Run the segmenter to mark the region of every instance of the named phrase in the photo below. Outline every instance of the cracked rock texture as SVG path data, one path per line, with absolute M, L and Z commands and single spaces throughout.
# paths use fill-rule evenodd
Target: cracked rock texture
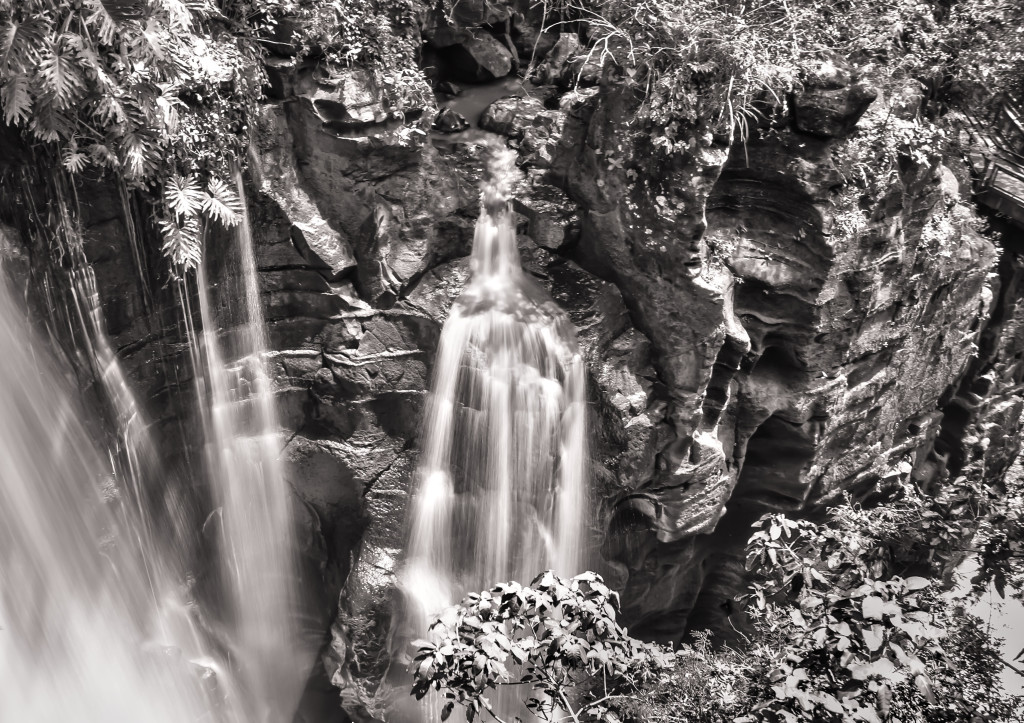
M 472 98 L 472 82 L 503 77 L 537 47 L 540 77 L 553 84 L 527 96 L 504 94 L 479 116 L 492 142 L 516 147 L 523 174 L 516 203 L 523 265 L 571 316 L 587 359 L 593 435 L 595 566 L 620 589 L 631 632 L 663 641 L 682 639 L 691 625 L 729 631 L 732 599 L 743 587 L 742 548 L 748 524 L 767 509 L 812 510 L 845 492 L 866 497 L 897 474 L 930 484 L 974 466 L 1000 475 L 1017 454 L 1024 363 L 1024 241 L 1010 226 L 983 238 L 956 186 L 956 169 L 905 163 L 883 196 L 860 205 L 833 161 L 865 113 L 889 111 L 870 83 L 831 65 L 811 71 L 788 116 L 741 143 L 696 130 L 688 152 L 667 156 L 625 125 L 636 111 L 634 90 L 607 74 L 597 87 L 565 87 L 574 35 L 542 34 L 531 3 L 463 2 L 457 27 L 424 21 L 425 52 L 442 61 L 433 82 Z M 273 99 L 263 107 L 247 181 L 290 481 L 300 501 L 323 615 L 324 660 L 308 693 L 307 709 L 335 710 L 335 719 L 373 720 L 389 698 L 388 636 L 419 429 L 440 331 L 452 302 L 466 284 L 485 135 L 478 130 L 440 135 L 429 132 L 439 108 L 432 101 L 398 119 L 384 107 L 371 75 L 356 68 L 329 82 L 287 56 L 270 58 Z M 198 450 L 181 306 L 149 260 L 148 293 L 133 269 L 123 209 L 116 191 L 93 183 L 82 191 L 88 254 L 96 270 L 108 327 L 169 449 Z

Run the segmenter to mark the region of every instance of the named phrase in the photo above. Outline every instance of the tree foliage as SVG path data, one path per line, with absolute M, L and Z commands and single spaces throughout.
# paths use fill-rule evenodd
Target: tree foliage
M 978 487 L 959 477 L 938 497 L 923 496 L 910 483 L 897 482 L 897 495 L 886 504 L 868 509 L 845 499 L 819 523 L 770 513 L 758 521 L 746 551 L 753 582 L 744 602 L 754 630 L 742 650 L 712 648 L 704 635 L 674 651 L 632 641 L 615 620 L 615 596 L 591 573 L 564 582 L 548 572 L 526 589 L 514 583 L 498 585 L 489 593 L 472 595 L 434 624 L 431 642 L 421 642 L 414 670 L 418 698 L 432 688 L 444 691 L 449 712 L 457 703 L 476 711 L 491 711 L 486 693 L 502 685 L 530 684 L 535 690 L 533 705 L 545 719 L 567 715 L 578 721 L 796 723 L 1016 721 L 1024 711 L 1021 700 L 1005 693 L 998 677 L 1003 664 L 981 621 L 967 613 L 961 601 L 946 594 L 942 582 L 971 548 L 992 509 L 979 501 Z
M 446 721 L 456 704 L 465 707 L 469 721 L 485 712 L 498 722 L 502 720 L 488 696 L 502 686 L 524 685 L 533 690 L 525 699 L 525 705 L 542 720 L 553 721 L 569 716 L 573 721 L 603 719 L 609 711 L 608 702 L 623 690 L 634 691 L 658 669 L 669 664 L 669 655 L 659 647 L 632 639 L 616 620 L 618 595 L 606 587 L 598 574 L 588 572 L 565 580 L 548 571 L 536 578 L 527 588 L 515 582 L 498 584 L 489 591 L 469 594 L 461 604 L 446 611 L 430 628 L 431 640 L 414 642 L 418 648 L 413 667 L 415 678 L 413 693 L 422 700 L 432 688 L 443 691 L 446 698 L 441 717 Z M 614 680 L 614 690 L 603 684 Z
M 1020 705 L 1002 693 L 996 675 L 998 654 L 986 639 L 966 656 L 964 649 L 950 645 L 963 637 L 965 613 L 945 596 L 935 577 L 893 575 L 894 556 L 886 542 L 908 537 L 899 515 L 887 514 L 877 522 L 869 512 L 847 504 L 834 509 L 827 524 L 790 520 L 780 514 L 763 518 L 748 547 L 748 564 L 762 575 L 754 585 L 752 613 L 761 641 L 754 654 L 763 658 L 772 695 L 756 705 L 746 718 L 751 721 L 907 721 L 1012 720 Z
M 130 17 L 114 16 L 100 0 L 0 0 L 0 102 L 5 123 L 20 129 L 27 140 L 50 150 L 69 174 L 80 174 L 91 168 L 115 174 L 133 188 L 151 191 L 164 185 L 164 194 L 153 193 L 154 205 L 164 237 L 164 249 L 176 264 L 187 268 L 199 261 L 201 225 L 212 220 L 229 226 L 237 222 L 240 202 L 232 186 L 223 181 L 244 157 L 249 113 L 262 94 L 262 73 L 254 43 L 260 17 L 237 18 L 224 14 L 238 7 L 205 0 L 140 0 Z
M 789 93 L 811 79 L 811 70 L 823 61 L 844 63 L 886 91 L 911 79 L 927 86 L 935 114 L 958 102 L 976 103 L 976 96 L 964 89 L 983 84 L 986 96 L 995 99 L 1019 90 L 1024 74 L 1024 6 L 1014 0 L 684 0 L 552 0 L 547 4 L 561 24 L 582 23 L 589 42 L 586 55 L 611 62 L 622 71 L 642 99 L 636 122 L 644 129 L 655 128 L 657 142 L 667 153 L 690 147 L 693 131 L 748 132 L 750 121 L 760 114 L 785 107 Z
M 419 65 L 418 56 L 421 43 L 419 21 L 422 5 L 412 0 L 304 0 L 277 0 L 275 14 L 288 18 L 295 29 L 295 39 L 301 57 L 316 57 L 319 69 L 328 77 L 344 68 L 361 67 L 371 72 L 381 92 L 381 101 L 396 113 L 424 107 L 429 101 L 430 91 Z

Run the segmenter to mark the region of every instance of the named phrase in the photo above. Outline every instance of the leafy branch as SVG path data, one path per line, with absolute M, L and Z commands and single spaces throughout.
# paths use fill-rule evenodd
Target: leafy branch
M 232 226 L 237 221 L 241 203 L 233 189 L 220 179 L 244 161 L 250 113 L 262 95 L 263 78 L 256 41 L 261 28 L 258 17 L 246 13 L 233 20 L 209 0 L 140 0 L 135 15 L 115 18 L 100 0 L 82 0 L 72 3 L 55 0 L 0 0 L 0 105 L 5 123 L 19 130 L 28 144 L 46 146 L 68 174 L 81 174 L 90 169 L 114 174 L 132 188 L 147 193 L 164 185 L 166 192 L 149 195 L 163 238 L 163 250 L 182 271 L 193 267 L 200 258 L 199 232 L 206 220 Z M 206 186 L 201 198 L 190 191 L 191 185 L 170 188 L 176 178 Z

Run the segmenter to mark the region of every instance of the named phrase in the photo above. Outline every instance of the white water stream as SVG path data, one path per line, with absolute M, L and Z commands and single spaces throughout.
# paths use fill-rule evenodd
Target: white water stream
M 34 335 L 0 267 L 0 537 L 0 721 L 15 723 L 286 723 L 293 718 L 319 643 L 303 635 L 291 492 L 283 476 L 280 452 L 284 442 L 265 362 L 267 343 L 248 217 L 244 212 L 219 283 L 211 287 L 204 261 L 196 277 L 203 332 L 192 334 L 198 397 L 207 445 L 207 481 L 215 505 L 205 523 L 181 497 L 182 489 L 164 469 L 144 416 L 105 331 L 95 278 L 77 245 L 69 275 L 67 307 L 55 312 L 81 347 L 75 355 L 91 368 L 116 430 L 109 440 L 98 415 L 89 415 L 49 346 Z M 213 560 L 213 591 L 196 600 L 194 568 Z
M 231 256 L 237 275 L 225 275 L 214 288 L 207 277 L 207 258 L 199 265 L 197 277 L 202 328 L 200 392 L 208 450 L 208 460 L 220 531 L 220 571 L 226 611 L 224 635 L 247 700 L 253 704 L 247 709 L 252 723 L 287 721 L 297 705 L 316 653 L 316 642 L 302 636 L 296 541 L 291 491 L 284 477 L 281 455 L 285 439 L 277 417 L 274 393 L 266 365 L 268 343 L 260 296 L 247 208 L 234 235 L 235 247 Z M 240 199 L 245 197 L 240 174 L 236 179 Z
M 511 159 L 505 155 L 492 164 L 490 181 L 483 188 L 483 209 L 475 231 L 471 282 L 455 303 L 443 329 L 426 413 L 406 565 L 400 581 L 409 607 L 407 625 L 421 638 L 434 616 L 469 592 L 487 589 L 499 581 L 514 580 L 527 584 L 539 573 L 550 568 L 560 575 L 579 574 L 584 566 L 587 516 L 587 433 L 584 365 L 572 326 L 543 289 L 525 275 L 520 265 L 510 201 Z M 437 705 L 428 700 L 426 718 L 435 719 Z M 517 713 L 521 704 L 497 703 Z
M 203 682 L 210 670 L 195 628 L 163 561 L 147 546 L 130 494 L 118 488 L 111 463 L 100 451 L 61 369 L 49 360 L 48 349 L 30 332 L 22 310 L 13 299 L 5 275 L 0 271 L 0 423 L 0 655 L 0 720 L 27 723 L 111 723 L 115 721 L 178 723 L 213 720 L 209 712 L 219 707 Z

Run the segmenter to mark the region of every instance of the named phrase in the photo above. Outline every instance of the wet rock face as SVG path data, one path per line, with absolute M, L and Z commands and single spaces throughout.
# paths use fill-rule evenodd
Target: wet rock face
M 604 554 L 628 575 L 622 599 L 633 631 L 663 640 L 678 640 L 688 621 L 727 632 L 728 600 L 742 589 L 744 532 L 758 515 L 773 508 L 797 512 L 826 504 L 840 492 L 868 493 L 894 474 L 935 475 L 935 439 L 948 425 L 946 404 L 964 374 L 992 309 L 996 249 L 965 222 L 971 217 L 944 188 L 941 168 L 905 167 L 886 194 L 857 210 L 831 157 L 863 108 L 843 110 L 844 125 L 780 126 L 731 149 L 710 143 L 674 162 L 652 165 L 619 119 L 631 117 L 627 100 L 609 85 L 568 119 L 564 136 L 577 139 L 556 158 L 555 169 L 582 220 L 580 240 L 571 253 L 584 267 L 620 288 L 635 324 L 651 341 L 652 382 L 643 406 L 658 430 L 651 467 L 613 492 Z M 1014 403 L 1004 400 L 989 412 L 1000 421 L 1014 414 Z M 839 118 L 832 103 L 820 117 Z M 849 91 L 838 79 L 830 90 Z
M 509 75 L 513 66 L 513 49 L 490 33 L 482 30 L 470 30 L 458 41 L 441 48 L 439 54 L 452 78 L 459 81 L 480 83 L 499 79 Z

